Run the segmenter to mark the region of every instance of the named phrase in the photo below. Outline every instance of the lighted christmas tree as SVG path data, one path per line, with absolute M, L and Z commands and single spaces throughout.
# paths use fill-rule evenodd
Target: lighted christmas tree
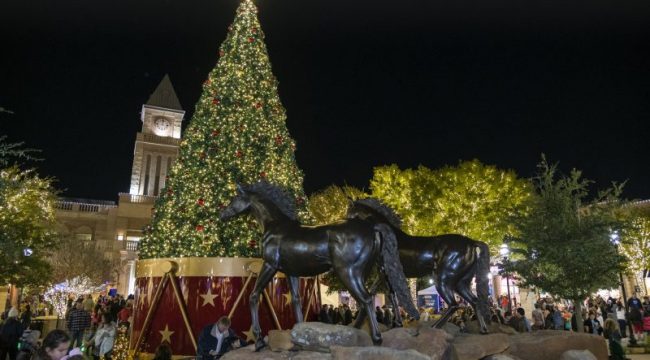
M 295 197 L 299 215 L 303 221 L 308 219 L 306 199 L 302 185 L 303 176 L 295 161 L 295 145 L 286 127 L 286 115 L 277 92 L 277 81 L 273 75 L 255 5 L 251 0 L 243 0 L 237 10 L 236 17 L 220 49 L 218 62 L 203 85 L 203 92 L 196 106 L 194 114 L 180 145 L 180 154 L 166 182 L 166 186 L 155 205 L 152 226 L 148 228 L 140 245 L 140 258 L 153 258 L 187 256 L 257 256 L 260 234 L 256 223 L 251 217 L 241 217 L 228 222 L 218 221 L 218 214 L 236 193 L 236 183 L 248 184 L 263 180 L 282 186 Z

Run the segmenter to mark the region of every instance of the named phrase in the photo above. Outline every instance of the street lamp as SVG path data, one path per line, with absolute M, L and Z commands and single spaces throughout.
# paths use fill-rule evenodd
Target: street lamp
M 508 245 L 504 242 L 500 247 L 499 252 L 502 258 L 504 263 L 508 261 L 508 256 L 510 251 Z M 507 292 L 508 300 L 508 311 L 512 313 L 512 307 L 510 289 L 509 279 L 509 275 L 506 270 L 504 273 L 506 277 Z
M 626 314 L 629 314 L 629 308 L 626 294 L 624 281 L 622 272 L 619 270 L 619 275 L 620 285 L 623 296 L 624 303 Z M 610 235 L 610 239 L 612 243 L 615 247 L 617 256 L 619 256 L 619 251 L 620 239 L 617 231 L 613 231 Z M 627 323 L 630 335 L 629 336 L 629 346 L 637 346 L 637 342 L 635 338 L 634 333 L 631 322 L 627 320 Z

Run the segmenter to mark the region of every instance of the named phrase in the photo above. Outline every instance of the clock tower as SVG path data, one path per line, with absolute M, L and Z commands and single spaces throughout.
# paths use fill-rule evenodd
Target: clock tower
M 178 153 L 181 134 L 181 126 L 185 112 L 181 106 L 168 75 L 165 75 L 160 83 L 143 106 L 141 111 L 142 131 L 137 133 L 131 179 L 130 194 L 135 195 L 158 196 L 165 184 L 165 180 Z

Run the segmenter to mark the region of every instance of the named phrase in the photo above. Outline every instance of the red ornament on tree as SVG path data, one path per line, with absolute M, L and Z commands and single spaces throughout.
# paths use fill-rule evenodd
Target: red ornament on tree
M 248 247 L 252 249 L 256 247 L 257 246 L 257 242 L 254 240 L 250 240 L 248 243 Z
M 235 153 L 235 156 L 239 158 L 241 158 L 243 155 L 243 153 L 239 150 L 238 149 Z
M 214 105 L 218 105 L 220 102 L 220 100 L 219 99 L 215 97 L 216 98 L 213 98 L 212 102 Z
M 222 57 L 223 57 L 225 53 L 223 52 L 225 51 L 221 50 L 219 52 L 219 56 Z
M 255 39 L 253 37 L 249 37 L 248 39 L 249 43 L 255 42 L 254 41 Z
M 262 107 L 262 103 L 261 102 L 257 102 L 255 105 L 255 107 L 259 109 L 260 108 Z
M 204 232 L 204 226 L 202 225 L 197 225 L 196 227 L 196 231 L 202 232 L 203 230 Z
M 283 140 L 282 136 L 279 135 L 275 137 L 275 144 L 277 145 L 281 145 L 283 142 Z
M 298 197 L 296 201 L 298 203 L 296 204 L 302 205 L 304 203 L 304 199 L 302 197 Z
M 197 200 L 197 204 L 200 206 L 204 206 L 205 202 L 206 201 L 202 198 L 200 198 Z
M 205 159 L 206 155 L 206 154 L 205 152 L 201 152 L 199 155 L 200 159 Z
M 265 178 L 267 175 L 265 171 L 261 171 L 263 172 L 260 172 L 260 177 Z
M 220 131 L 218 130 L 214 130 L 211 132 L 211 136 L 215 137 L 219 135 L 220 133 Z
M 211 84 L 211 80 L 210 79 L 206 79 L 204 82 L 204 85 L 209 85 Z
M 167 193 L 168 195 L 172 195 L 173 193 L 173 191 L 170 187 L 168 190 L 167 188 Z

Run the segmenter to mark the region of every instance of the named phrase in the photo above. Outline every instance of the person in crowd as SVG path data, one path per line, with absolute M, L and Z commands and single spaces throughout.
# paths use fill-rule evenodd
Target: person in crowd
M 93 310 L 95 305 L 91 294 L 88 294 L 84 300 L 83 303 L 83 308 L 86 312 L 91 313 Z
M 383 311 L 383 318 L 382 323 L 386 326 L 390 328 L 392 321 L 392 314 L 390 309 L 387 305 L 383 305 L 382 309 Z
M 17 360 L 61 360 L 68 354 L 71 337 L 63 330 L 56 329 L 49 332 L 42 341 L 40 348 L 32 348 L 31 351 L 23 351 Z
M 534 306 L 534 310 L 533 310 L 531 315 L 532 315 L 533 322 L 532 327 L 533 330 L 540 330 L 545 328 L 544 318 L 544 314 L 540 308 L 540 304 L 535 302 Z
M 124 325 L 128 327 L 130 324 L 130 320 L 132 312 L 131 306 L 132 305 L 128 304 L 118 313 L 118 323 L 120 326 Z
M 327 304 L 323 304 L 319 313 L 319 321 L 325 323 L 331 323 L 331 320 L 329 316 L 328 310 L 328 306 Z
M 560 310 L 558 306 L 554 306 L 553 311 L 552 317 L 553 329 L 556 330 L 564 330 L 564 319 Z
M 521 332 L 527 332 L 526 320 L 524 315 L 525 313 L 523 308 L 517 308 L 510 318 L 507 323 L 507 325 L 515 329 L 516 331 Z
M 110 360 L 112 357 L 112 351 L 117 332 L 117 327 L 110 315 L 106 313 L 103 314 L 100 322 L 94 334 L 86 343 L 93 346 L 93 356 L 94 360 L 99 360 L 100 358 Z
M 70 349 L 72 349 L 75 345 L 80 346 L 82 345 L 85 331 L 89 329 L 91 324 L 90 314 L 83 310 L 83 305 L 82 301 L 77 301 L 74 308 L 69 312 L 69 316 L 67 320 L 67 326 L 72 336 L 72 340 L 70 343 Z
M 12 307 L 7 314 L 7 318 L 0 329 L 0 360 L 5 360 L 8 354 L 10 360 L 15 360 L 18 353 L 18 343 L 22 334 L 24 329 L 21 323 L 18 319 L 18 310 L 14 307 Z
M 632 308 L 641 309 L 642 307 L 642 303 L 638 297 L 636 292 L 632 294 L 632 295 L 628 301 L 628 307 L 630 308 L 630 312 Z
M 172 360 L 172 351 L 169 345 L 165 342 L 158 346 L 155 353 L 153 360 Z
M 231 321 L 227 316 L 222 316 L 215 324 L 211 324 L 205 327 L 200 333 L 198 343 L 197 356 L 197 360 L 217 359 L 221 357 L 229 351 L 246 345 L 246 343 L 237 336 L 234 330 L 230 329 Z
M 349 325 L 352 321 L 352 312 L 348 304 L 344 304 L 344 320 L 343 325 Z
M 376 318 L 378 323 L 383 323 L 384 314 L 383 313 L 382 309 L 378 306 L 376 306 L 376 312 L 375 310 Z
M 646 317 L 650 317 L 650 297 L 646 295 L 645 297 L 644 295 L 644 301 L 643 299 L 642 305 L 644 312 L 644 316 Z
M 587 319 L 585 319 L 583 324 L 585 333 L 593 334 L 598 335 L 602 332 L 601 324 L 600 323 L 596 318 L 596 314 L 592 311 L 590 311 Z
M 420 310 L 420 320 L 421 322 L 425 322 L 429 321 L 429 313 L 425 308 L 421 307 Z
M 622 338 L 623 338 L 627 337 L 626 330 L 627 323 L 626 318 L 627 318 L 626 313 L 626 311 L 621 301 L 618 301 L 614 307 L 616 318 Z
M 25 310 L 20 314 L 20 321 L 23 327 L 23 329 L 26 329 L 30 327 L 32 317 L 32 313 L 30 304 L 26 304 L 25 306 Z
M 609 360 L 624 360 L 626 359 L 624 350 L 622 346 L 622 340 L 618 322 L 613 319 L 609 318 L 605 320 L 603 333 L 604 337 L 608 340 L 608 344 L 610 352 Z
M 328 314 L 330 321 L 331 324 L 337 324 L 338 320 L 337 311 L 336 313 L 334 305 L 329 305 L 328 308 Z
M 633 330 L 635 336 L 637 336 L 637 340 L 643 333 L 643 314 L 640 306 L 638 307 L 629 306 L 629 322 L 631 323 Z

